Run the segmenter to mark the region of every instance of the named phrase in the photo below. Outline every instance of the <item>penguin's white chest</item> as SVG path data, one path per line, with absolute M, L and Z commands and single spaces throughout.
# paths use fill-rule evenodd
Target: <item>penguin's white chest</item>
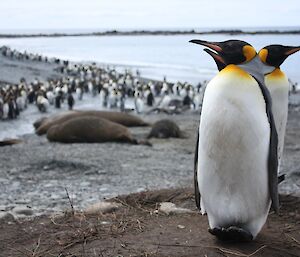
M 256 81 L 239 70 L 230 71 L 226 70 L 220 73 L 208 84 L 204 96 L 199 131 L 198 166 L 198 181 L 201 197 L 208 215 L 210 227 L 223 226 L 230 224 L 247 224 L 247 229 L 251 231 L 254 236 L 260 228 L 253 229 L 249 224 L 258 217 L 262 226 L 265 221 L 270 205 L 270 199 L 268 191 L 268 176 L 267 165 L 270 135 L 270 127 L 266 112 L 266 105 L 260 89 Z
M 283 152 L 284 144 L 284 140 L 287 120 L 288 114 L 288 99 L 289 83 L 285 75 L 281 72 L 277 70 L 272 74 L 265 76 L 265 82 L 267 87 L 270 93 L 272 100 L 272 109 L 274 117 L 275 125 L 277 130 L 278 136 L 278 155 L 279 165 L 281 160 Z

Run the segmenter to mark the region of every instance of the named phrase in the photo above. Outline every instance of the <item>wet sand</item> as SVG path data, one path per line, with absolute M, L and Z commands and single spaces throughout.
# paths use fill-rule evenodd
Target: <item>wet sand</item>
M 25 78 L 28 83 L 33 82 L 36 77 L 40 80 L 44 80 L 52 78 L 53 79 L 62 77 L 62 74 L 54 70 L 59 66 L 57 64 L 41 62 L 37 61 L 21 61 L 14 59 L 7 58 L 0 55 L 0 82 L 5 83 L 15 84 L 19 83 L 21 78 Z

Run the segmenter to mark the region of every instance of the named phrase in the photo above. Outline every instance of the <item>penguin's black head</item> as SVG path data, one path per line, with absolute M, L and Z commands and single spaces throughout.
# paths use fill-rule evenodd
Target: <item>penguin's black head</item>
M 192 40 L 189 42 L 202 45 L 207 47 L 217 52 L 219 56 L 223 59 L 223 61 L 226 65 L 233 64 L 241 64 L 249 61 L 253 59 L 256 55 L 256 50 L 248 43 L 244 41 L 238 40 L 231 40 L 220 42 L 211 42 L 200 40 Z
M 281 67 L 280 66 L 285 60 L 288 56 L 295 53 L 300 50 L 300 46 L 295 47 L 293 46 L 273 45 L 269 45 L 260 50 L 258 54 L 262 62 L 268 65 L 273 66 L 277 68 Z

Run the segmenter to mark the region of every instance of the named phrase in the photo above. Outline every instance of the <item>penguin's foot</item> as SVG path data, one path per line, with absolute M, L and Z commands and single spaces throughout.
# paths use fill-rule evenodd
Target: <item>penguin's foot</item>
M 253 240 L 253 237 L 251 233 L 241 228 L 235 226 L 231 226 L 227 228 L 214 227 L 216 228 L 211 229 L 207 230 L 213 235 L 216 236 L 219 240 L 224 241 L 246 242 Z
M 203 198 L 201 198 L 200 205 L 200 211 L 202 215 L 205 215 L 206 214 L 206 210 L 204 206 Z
M 203 214 L 203 216 L 207 214 L 205 210 L 206 209 L 201 209 L 200 212 L 202 216 Z

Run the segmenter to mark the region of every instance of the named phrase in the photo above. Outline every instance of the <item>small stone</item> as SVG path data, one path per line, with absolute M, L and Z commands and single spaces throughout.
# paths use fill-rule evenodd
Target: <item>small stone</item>
M 30 203 L 30 200 L 22 199 L 15 201 L 16 204 L 26 205 L 26 204 Z
M 110 225 L 112 223 L 108 221 L 101 221 L 100 224 L 103 225 Z
M 10 222 L 15 221 L 15 219 L 13 215 L 11 213 L 7 212 L 0 212 L 0 220 L 6 222 Z
M 48 183 L 44 185 L 44 189 L 45 188 L 53 187 L 55 185 L 51 183 Z
M 33 210 L 27 206 L 17 206 L 12 210 L 13 214 L 18 215 L 24 215 L 29 216 L 33 215 Z
M 50 196 L 50 198 L 54 200 L 63 198 L 59 195 L 54 193 L 53 192 Z
M 189 209 L 177 207 L 176 206 L 174 203 L 168 202 L 162 202 L 160 205 L 160 206 L 159 210 L 164 213 L 168 215 L 173 214 L 180 214 L 189 213 L 193 213 L 193 211 Z
M 82 182 L 80 184 L 81 187 L 86 187 L 90 186 L 90 182 L 86 181 Z
M 0 211 L 6 211 L 6 209 L 7 207 L 3 205 L 0 206 Z
M 96 214 L 103 213 L 101 214 L 110 213 L 116 211 L 120 206 L 119 204 L 112 202 L 99 202 L 97 203 L 96 203 L 87 207 L 84 211 L 85 214 Z
M 186 227 L 182 225 L 180 225 L 176 226 L 180 229 L 184 229 Z

